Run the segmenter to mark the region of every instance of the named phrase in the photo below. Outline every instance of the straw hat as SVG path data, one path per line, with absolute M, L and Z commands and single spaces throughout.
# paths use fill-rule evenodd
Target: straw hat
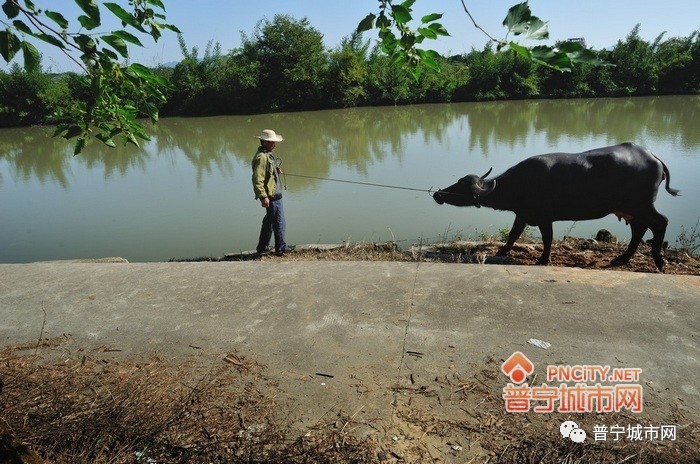
M 261 132 L 261 135 L 256 137 L 257 138 L 266 141 L 276 142 L 280 142 L 284 140 L 282 136 L 280 134 L 276 134 L 274 130 L 266 129 Z

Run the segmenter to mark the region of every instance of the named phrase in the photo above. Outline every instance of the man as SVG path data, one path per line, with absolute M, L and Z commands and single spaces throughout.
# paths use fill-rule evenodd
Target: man
M 276 163 L 273 153 L 277 143 L 284 140 L 282 136 L 269 129 L 266 129 L 256 138 L 260 139 L 260 144 L 252 161 L 252 167 L 253 171 L 252 180 L 255 198 L 260 200 L 261 206 L 267 210 L 263 219 L 258 244 L 255 250 L 260 254 L 264 253 L 268 247 L 273 233 L 275 241 L 275 253 L 279 256 L 292 249 L 285 242 L 284 238 L 286 225 L 282 201 L 282 195 L 278 179 L 281 169 Z

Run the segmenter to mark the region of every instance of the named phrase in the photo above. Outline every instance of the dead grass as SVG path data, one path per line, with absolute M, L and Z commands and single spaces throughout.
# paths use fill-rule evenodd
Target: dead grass
M 193 363 L 175 362 L 155 357 L 147 360 L 106 360 L 94 353 L 63 352 L 64 360 L 47 361 L 25 352 L 25 347 L 9 347 L 0 352 L 3 388 L 0 398 L 0 411 L 17 436 L 50 463 L 247 463 L 270 462 L 299 463 L 357 463 L 372 462 L 371 448 L 350 436 L 346 436 L 333 429 L 312 431 L 301 437 L 292 436 L 287 424 L 276 422 L 275 385 L 264 377 L 264 367 L 232 353 L 205 370 Z
M 501 396 L 503 383 L 496 360 L 481 366 L 465 379 L 459 376 L 436 378 L 430 384 L 392 388 L 398 397 L 394 420 L 406 433 L 405 447 L 397 447 L 390 437 L 385 444 L 354 435 L 355 418 L 342 415 L 301 433 L 292 431 L 292 420 L 285 415 L 285 405 L 276 403 L 277 385 L 266 376 L 266 367 L 232 352 L 210 366 L 155 357 L 142 360 L 114 360 L 101 350 L 72 349 L 65 340 L 43 341 L 39 356 L 33 355 L 34 345 L 5 348 L 0 354 L 4 387 L 0 395 L 0 411 L 17 435 L 49 463 L 302 463 L 461 462 L 517 464 L 522 463 L 681 463 L 700 462 L 700 426 L 678 409 L 668 408 L 639 417 L 622 414 L 606 415 L 518 414 L 506 413 Z M 574 420 L 587 431 L 597 424 L 675 423 L 679 425 L 676 441 L 629 441 L 576 444 L 559 436 L 558 427 L 563 420 Z M 449 444 L 451 451 L 439 456 L 433 443 Z
M 421 261 L 451 263 L 472 263 L 526 265 L 534 265 L 543 250 L 541 242 L 531 239 L 518 241 L 508 257 L 499 257 L 495 255 L 503 243 L 492 240 L 476 242 L 470 241 L 455 241 L 446 243 L 417 245 L 400 247 L 395 242 L 377 243 L 347 243 L 330 248 L 322 247 L 305 247 L 281 256 L 270 254 L 260 256 L 253 254 L 233 254 L 220 257 L 203 257 L 188 259 L 174 259 L 170 261 L 237 261 L 262 260 L 307 261 L 312 260 L 337 261 L 401 261 L 408 262 Z M 587 239 L 568 237 L 553 244 L 551 256 L 551 266 L 584 268 L 589 269 L 606 269 L 612 259 L 623 253 L 628 245 L 622 242 L 608 243 Z M 668 274 L 684 275 L 700 275 L 700 258 L 683 250 L 667 248 L 665 252 L 666 265 L 663 271 Z M 642 272 L 653 273 L 657 271 L 650 254 L 649 246 L 643 243 L 636 254 L 627 265 L 611 268 L 620 271 Z
M 700 463 L 700 424 L 690 419 L 680 410 L 673 408 L 648 413 L 642 417 L 624 413 L 604 414 L 536 414 L 519 414 L 506 412 L 501 395 L 504 382 L 497 362 L 490 362 L 467 379 L 453 378 L 436 379 L 436 388 L 418 387 L 422 394 L 411 403 L 411 408 L 400 408 L 399 413 L 403 419 L 417 426 L 426 433 L 438 433 L 463 449 L 462 453 L 468 456 L 470 449 L 478 449 L 483 456 L 474 458 L 474 462 L 511 464 L 530 463 L 550 464 L 623 463 L 649 464 Z M 589 438 L 584 445 L 560 437 L 559 426 L 565 420 L 573 420 L 583 429 L 590 432 L 596 424 L 677 424 L 679 432 L 676 441 L 632 441 L 625 439 L 615 442 L 611 440 L 594 442 Z M 459 420 L 444 420 L 444 414 L 440 416 L 429 414 L 415 415 L 416 410 L 433 411 L 438 409 L 435 403 L 441 403 L 443 408 L 458 407 L 462 412 Z M 423 458 L 430 458 L 424 453 Z

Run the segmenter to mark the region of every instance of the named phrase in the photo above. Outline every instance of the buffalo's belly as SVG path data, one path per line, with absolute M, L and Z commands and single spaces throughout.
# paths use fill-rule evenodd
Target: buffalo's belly
M 528 225 L 537 226 L 558 221 L 579 221 L 599 219 L 611 214 L 614 211 L 608 210 L 591 210 L 589 211 L 579 211 L 575 212 L 569 211 L 556 212 L 546 213 L 542 211 L 532 212 L 516 212 L 516 214 L 524 220 Z

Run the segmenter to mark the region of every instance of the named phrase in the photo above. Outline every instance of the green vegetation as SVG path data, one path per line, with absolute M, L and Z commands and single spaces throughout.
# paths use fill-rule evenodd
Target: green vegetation
M 695 94 L 700 92 L 700 34 L 665 39 L 663 35 L 650 43 L 640 38 L 638 25 L 611 49 L 595 52 L 599 57 L 614 66 L 598 66 L 588 63 L 577 64 L 570 72 L 560 72 L 539 64 L 513 51 L 499 52 L 491 42 L 480 49 L 449 57 L 434 57 L 442 72 L 424 72 L 415 80 L 401 64 L 384 53 L 380 43 L 376 45 L 355 31 L 330 51 L 323 42 L 323 35 L 305 19 L 298 20 L 285 14 L 260 21 L 250 36 L 244 34 L 240 48 L 224 52 L 218 44 L 209 44 L 202 56 L 196 48 L 188 49 L 184 37 L 179 39 L 184 58 L 173 68 L 160 67 L 149 71 L 154 75 L 171 80 L 162 101 L 149 101 L 150 114 L 156 114 L 153 105 L 164 115 L 196 116 L 222 114 L 243 114 L 381 105 L 494 100 L 504 99 L 603 97 L 662 94 Z M 7 72 L 0 72 L 0 123 L 2 127 L 60 122 L 61 117 L 84 109 L 74 108 L 91 89 L 83 76 L 71 73 L 55 75 L 14 66 Z M 144 100 L 129 102 L 129 94 L 123 94 L 120 105 L 135 108 Z
M 68 21 L 60 11 L 38 8 L 32 0 L 5 0 L 1 8 L 8 21 L 0 21 L 6 28 L 0 32 L 0 55 L 8 63 L 21 51 L 24 64 L 24 71 L 14 66 L 9 73 L 0 72 L 0 120 L 3 126 L 58 122 L 55 135 L 70 139 L 77 138 L 75 153 L 80 153 L 88 140 L 93 137 L 112 147 L 116 145 L 113 139 L 118 136 L 126 143 L 138 144 L 138 139 L 149 139 L 137 117 L 148 116 L 154 123 L 158 118 L 158 107 L 166 101 L 167 80 L 138 63 L 120 63 L 119 60 L 129 60 L 129 46 L 143 46 L 138 35 L 147 36 L 156 41 L 161 37 L 163 30 L 180 31 L 175 26 L 165 23 L 164 6 L 161 0 L 130 0 L 128 4 L 129 12 L 117 3 L 105 2 L 100 6 L 93 0 L 74 0 L 82 13 L 74 22 Z M 41 56 L 32 41 L 48 43 L 64 54 L 82 70 L 82 75 L 45 76 L 41 68 Z M 121 29 L 109 32 L 96 32 L 103 22 L 105 11 L 121 22 Z

